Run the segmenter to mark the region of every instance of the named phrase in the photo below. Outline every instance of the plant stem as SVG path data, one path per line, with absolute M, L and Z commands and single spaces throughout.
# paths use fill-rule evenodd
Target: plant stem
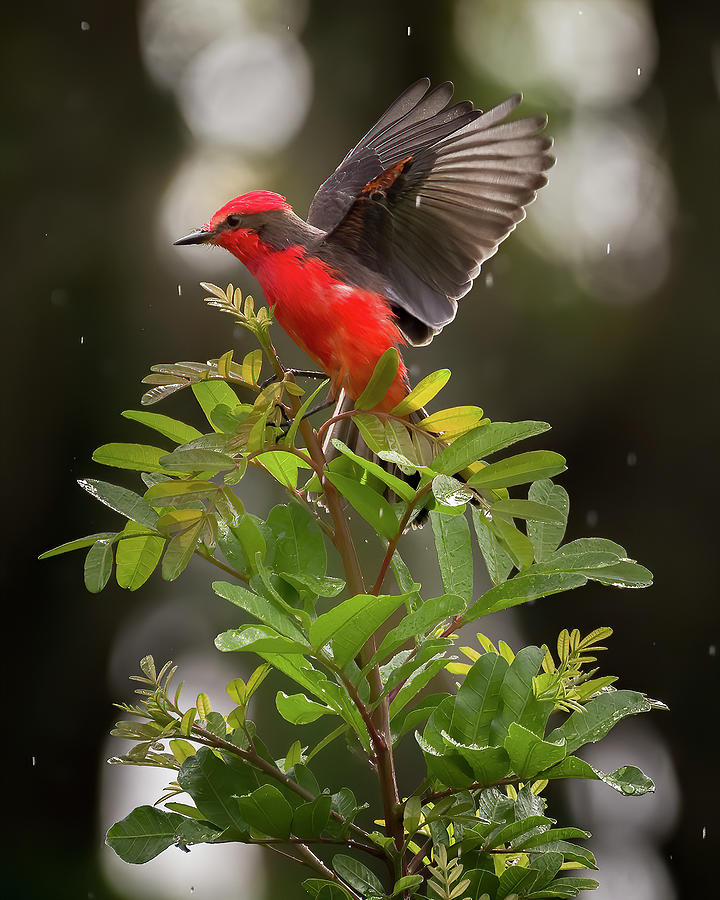
M 307 801 L 314 801 L 316 796 L 296 782 L 276 766 L 266 760 L 254 751 L 247 751 L 194 723 L 192 730 L 199 737 L 195 739 L 208 746 L 229 752 L 239 757 L 252 766 L 264 772 Z M 367 832 L 351 823 L 347 823 L 346 819 L 335 811 L 331 811 L 331 816 L 342 823 L 347 824 L 351 831 L 365 840 L 370 840 Z
M 245 583 L 249 583 L 249 578 L 233 568 L 212 556 L 203 553 L 199 551 L 195 551 L 200 557 L 220 569 Z
M 427 493 L 431 488 L 433 482 L 429 482 L 428 484 L 415 494 L 413 498 L 407 502 L 406 509 L 397 531 L 389 543 L 376 581 L 372 591 L 373 595 L 378 595 L 381 589 L 388 569 L 390 565 L 398 543 L 408 524 L 413 510 L 419 499 Z
M 339 839 L 335 840 L 327 838 L 310 838 L 312 839 L 299 838 L 291 835 L 288 839 L 276 838 L 265 838 L 253 840 L 252 843 L 260 845 L 270 845 L 286 843 L 297 844 L 301 843 L 307 845 L 314 844 L 343 846 L 358 850 L 366 853 L 384 861 L 387 860 L 386 854 L 379 848 L 349 839 L 345 840 Z

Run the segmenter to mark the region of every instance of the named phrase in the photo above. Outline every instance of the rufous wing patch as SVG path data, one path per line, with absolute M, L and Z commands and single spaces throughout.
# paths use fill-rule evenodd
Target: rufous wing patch
M 378 176 L 367 183 L 361 191 L 361 195 L 371 196 L 378 193 L 384 194 L 409 167 L 413 160 L 413 156 L 410 156 L 384 171 Z

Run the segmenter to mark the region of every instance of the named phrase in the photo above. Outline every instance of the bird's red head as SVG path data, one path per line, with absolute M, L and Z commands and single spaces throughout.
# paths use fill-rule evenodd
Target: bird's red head
M 261 233 L 273 216 L 292 209 L 285 198 L 277 193 L 266 191 L 254 191 L 235 198 L 227 203 L 214 214 L 209 222 L 200 229 L 175 242 L 178 245 L 208 243 L 227 249 L 247 265 L 252 263 L 257 256 L 266 250 L 262 240 Z

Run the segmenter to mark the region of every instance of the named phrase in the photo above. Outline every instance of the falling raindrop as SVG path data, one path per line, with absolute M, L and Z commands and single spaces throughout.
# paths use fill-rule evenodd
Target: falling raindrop
M 583 11 L 582 10 L 578 10 L 578 15 L 581 16 L 583 15 Z
M 638 78 L 641 74 L 641 67 L 637 67 L 637 70 L 636 70 Z
M 182 288 L 181 284 L 178 284 L 177 287 L 178 292 L 178 296 L 182 296 Z
M 84 336 L 81 336 L 80 339 L 80 344 L 83 345 L 84 343 Z
M 707 835 L 707 827 L 705 826 L 703 826 L 702 831 L 702 839 L 705 840 Z
M 599 517 L 597 510 L 592 509 L 587 511 L 586 516 L 586 523 L 588 527 L 592 528 L 596 527 L 598 523 Z
M 86 21 L 81 21 L 81 22 L 80 26 L 82 31 L 89 31 L 90 29 L 90 24 Z
M 634 467 L 637 463 L 637 455 L 633 450 L 627 453 L 626 462 L 629 467 Z
M 36 766 L 36 757 L 34 756 L 31 757 L 32 765 L 33 767 Z
M 408 25 L 407 30 L 407 36 L 410 37 L 411 35 L 411 26 Z
M 709 646 L 708 651 L 709 656 L 714 657 L 716 656 L 716 649 L 717 651 L 716 645 L 713 644 Z
M 610 254 L 611 246 L 610 242 L 609 241 L 606 245 L 606 255 L 608 255 Z
M 417 195 L 415 201 L 416 208 L 419 208 L 421 204 L 421 196 L 419 195 Z
M 487 288 L 492 288 L 494 284 L 494 277 L 492 273 L 488 273 L 485 278 L 485 283 Z

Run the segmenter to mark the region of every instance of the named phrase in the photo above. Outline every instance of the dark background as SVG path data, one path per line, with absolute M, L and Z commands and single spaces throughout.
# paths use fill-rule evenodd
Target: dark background
M 169 587 L 156 576 L 135 595 L 111 585 L 98 597 L 84 592 L 80 553 L 39 563 L 37 553 L 72 537 L 114 527 L 117 520 L 74 485 L 79 476 L 109 477 L 89 461 L 93 448 L 109 440 L 153 440 L 118 413 L 139 406 L 139 380 L 154 362 L 210 358 L 237 344 L 225 318 L 203 308 L 198 280 L 233 281 L 253 290 L 248 274 L 217 252 L 169 249 L 170 240 L 198 226 L 229 197 L 257 187 L 279 190 L 304 214 L 316 187 L 395 95 L 419 75 L 455 80 L 458 95 L 486 106 L 524 89 L 527 111 L 548 110 L 559 159 L 548 188 L 463 302 L 457 323 L 411 360 L 415 377 L 449 363 L 454 372 L 446 402 L 479 402 L 494 419 L 543 418 L 555 426 L 548 445 L 567 456 L 571 538 L 593 533 L 615 539 L 655 572 L 655 587 L 639 592 L 592 588 L 547 600 L 487 626 L 513 643 L 553 641 L 560 627 L 611 625 L 616 630 L 602 668 L 669 704 L 671 711 L 623 726 L 613 738 L 614 765 L 637 762 L 658 780 L 658 794 L 640 801 L 575 792 L 556 798 L 555 815 L 596 832 L 603 897 L 709 897 L 718 848 L 717 544 L 715 484 L 718 311 L 717 230 L 720 58 L 716 16 L 674 3 L 519 3 L 236 3 L 245 19 L 212 31 L 213 16 L 228 3 L 189 4 L 178 1 L 147 3 L 71 2 L 16 5 L 3 16 L 0 57 L 2 218 L 4 451 L 5 749 L 3 888 L 21 898 L 134 898 L 300 896 L 288 869 L 271 856 L 168 851 L 145 873 L 112 862 L 102 832 L 134 804 L 156 798 L 163 780 L 138 794 L 141 772 L 106 768 L 113 700 L 128 697 L 126 677 L 147 651 L 183 662 L 191 682 L 216 692 L 247 663 L 216 658 L 211 638 L 231 621 L 199 564 Z M 252 48 L 268 33 L 283 41 L 276 66 L 245 56 L 243 78 L 223 92 L 227 129 L 203 129 L 186 109 L 194 55 L 233 31 Z M 308 101 L 266 91 L 286 58 L 296 59 L 287 84 L 308 85 Z M 298 121 L 263 154 L 263 123 L 293 119 Z M 333 786 L 353 767 L 330 752 L 322 763 Z M 545 48 L 536 60 L 520 24 L 532 15 Z M 418 778 L 409 745 L 400 760 L 402 785 L 409 791 Z M 249 506 L 261 512 L 279 499 L 250 484 Z M 162 44 L 155 21 L 170 23 L 188 42 Z M 207 59 L 192 70 L 207 91 L 214 69 Z M 163 70 L 147 48 L 159 47 L 176 55 Z M 409 552 L 422 568 L 428 538 L 420 536 Z M 290 733 L 273 725 L 278 757 L 286 751 Z M 248 147 L 231 122 L 247 112 Z M 305 362 L 297 349 L 279 339 L 284 359 Z M 193 415 L 180 396 L 161 411 Z M 359 765 L 349 776 L 359 791 L 369 783 Z M 597 16 L 578 37 L 576 16 Z M 260 707 L 254 717 L 270 724 L 273 712 Z

